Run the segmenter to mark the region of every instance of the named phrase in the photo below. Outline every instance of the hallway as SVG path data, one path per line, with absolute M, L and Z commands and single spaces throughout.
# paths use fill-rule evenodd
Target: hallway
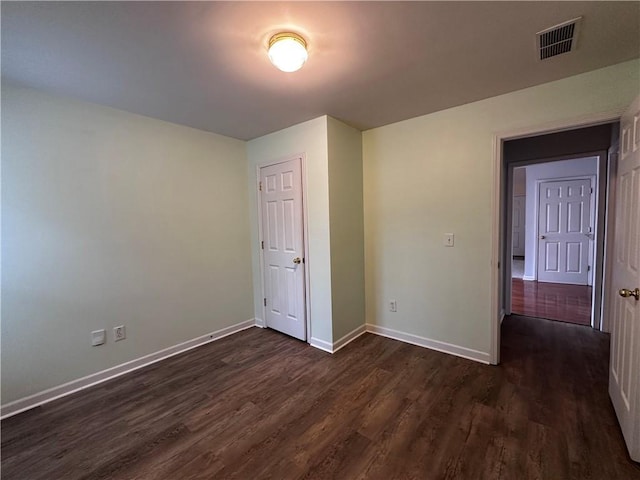
M 567 322 L 582 325 L 591 325 L 591 305 L 592 287 L 588 286 L 538 282 L 534 281 L 527 281 L 517 278 L 512 278 L 512 313 L 527 316 Z

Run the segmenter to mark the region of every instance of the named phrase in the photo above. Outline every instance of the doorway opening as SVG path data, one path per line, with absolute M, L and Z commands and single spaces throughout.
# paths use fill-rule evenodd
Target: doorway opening
M 606 229 L 607 193 L 610 154 L 617 144 L 618 123 L 607 123 L 601 125 L 505 141 L 503 145 L 503 167 L 505 175 L 504 196 L 505 219 L 504 228 L 504 313 L 571 323 L 604 330 L 602 319 L 602 301 Z
M 511 313 L 512 230 L 511 225 L 514 168 L 517 162 L 509 164 L 506 146 L 514 139 L 533 140 L 540 137 L 574 133 L 583 137 L 586 155 L 599 155 L 598 202 L 597 226 L 595 264 L 593 271 L 592 327 L 611 334 L 611 338 L 584 327 L 568 326 L 565 331 L 587 332 L 609 344 L 609 395 L 624 437 L 630 457 L 634 460 L 640 459 L 640 404 L 638 400 L 638 362 L 637 347 L 640 343 L 640 329 L 634 328 L 640 316 L 640 250 L 637 243 L 640 236 L 639 206 L 640 188 L 640 144 L 640 95 L 625 109 L 589 115 L 578 119 L 560 121 L 536 130 L 532 127 L 498 134 L 494 138 L 494 177 L 492 262 L 494 266 L 492 281 L 493 314 L 491 350 L 491 364 L 500 364 L 501 325 L 506 313 Z M 599 140 L 589 137 L 590 126 L 608 126 L 611 134 L 608 143 L 593 147 Z M 557 327 L 562 324 L 528 319 L 524 320 L 541 326 L 550 325 Z M 521 329 L 516 318 L 510 318 L 504 325 Z M 555 147 L 561 148 L 565 143 L 558 138 Z M 556 153 L 548 157 L 568 155 L 572 152 Z
M 615 177 L 619 146 L 619 124 L 622 114 L 622 108 L 608 112 L 597 113 L 537 126 L 533 125 L 494 134 L 494 141 L 492 231 L 492 310 L 490 364 L 500 364 L 501 324 L 506 315 L 511 314 L 512 264 L 512 218 L 513 176 L 515 167 L 577 157 L 577 151 L 583 150 L 582 156 L 601 155 L 606 161 L 599 161 L 599 205 L 603 206 L 604 223 L 598 240 L 606 244 L 596 254 L 596 268 L 594 272 L 594 287 L 592 310 L 598 312 L 602 320 L 598 328 L 605 332 L 610 332 L 607 315 L 602 315 L 603 293 L 606 287 L 602 284 L 607 280 L 606 289 L 610 289 L 609 284 L 613 234 L 613 216 L 611 211 L 614 205 Z M 599 127 L 605 130 L 593 131 Z M 610 309 L 607 301 L 606 310 Z M 597 221 L 602 222 L 600 215 Z
M 598 200 L 599 156 L 595 155 L 514 167 L 513 173 L 512 220 L 511 313 L 521 315 L 592 326 L 593 288 L 593 274 L 596 261 L 597 213 L 600 206 Z

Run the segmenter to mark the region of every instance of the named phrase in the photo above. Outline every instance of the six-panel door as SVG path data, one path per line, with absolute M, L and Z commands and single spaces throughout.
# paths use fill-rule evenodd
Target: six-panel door
M 609 391 L 631 458 L 640 462 L 640 301 L 629 293 L 640 287 L 640 98 L 639 96 L 621 119 L 621 128 L 620 151 L 616 176 L 617 190 L 612 285 L 607 291 L 612 306 L 610 371 L 609 382 Z
M 306 341 L 304 254 L 301 163 L 300 159 L 295 159 L 265 167 L 260 169 L 263 253 L 263 266 L 266 303 L 266 326 Z
M 541 183 L 539 188 L 538 265 L 538 282 L 548 282 L 587 285 L 588 281 L 590 218 L 591 181 L 586 179 L 582 180 L 550 181 Z

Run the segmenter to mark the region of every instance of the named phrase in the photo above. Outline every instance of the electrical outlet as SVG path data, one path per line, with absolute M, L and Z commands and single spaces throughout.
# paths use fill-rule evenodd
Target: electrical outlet
M 122 325 L 120 326 L 114 327 L 113 332 L 114 341 L 120 341 L 125 339 L 126 337 L 126 332 L 125 327 L 126 326 Z
M 103 329 L 99 330 L 93 331 L 91 333 L 92 346 L 98 346 L 104 344 L 106 340 L 106 331 Z
M 390 300 L 389 303 L 389 311 L 393 312 L 397 312 L 397 301 L 395 300 Z

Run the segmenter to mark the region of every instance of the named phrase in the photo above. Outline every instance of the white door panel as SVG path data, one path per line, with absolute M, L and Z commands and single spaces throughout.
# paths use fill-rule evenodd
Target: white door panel
M 513 196 L 513 219 L 512 224 L 513 232 L 512 239 L 513 243 L 512 250 L 512 255 L 517 256 L 524 256 L 525 252 L 525 235 L 526 217 L 525 213 L 526 203 L 525 201 L 526 197 L 521 195 Z
M 611 314 L 611 350 L 609 384 L 609 391 L 631 458 L 640 462 L 640 302 L 633 294 L 640 293 L 635 289 L 640 287 L 640 97 L 638 97 L 622 118 L 620 152 L 616 177 L 617 185 L 616 212 L 612 277 L 612 282 L 606 293 L 612 305 Z
M 588 281 L 590 218 L 591 182 L 587 179 L 542 182 L 539 189 L 538 262 L 538 281 L 547 282 L 587 285 Z
M 304 253 L 302 206 L 302 183 L 300 158 L 260 168 L 263 249 L 265 296 L 265 317 L 266 326 L 306 341 Z

